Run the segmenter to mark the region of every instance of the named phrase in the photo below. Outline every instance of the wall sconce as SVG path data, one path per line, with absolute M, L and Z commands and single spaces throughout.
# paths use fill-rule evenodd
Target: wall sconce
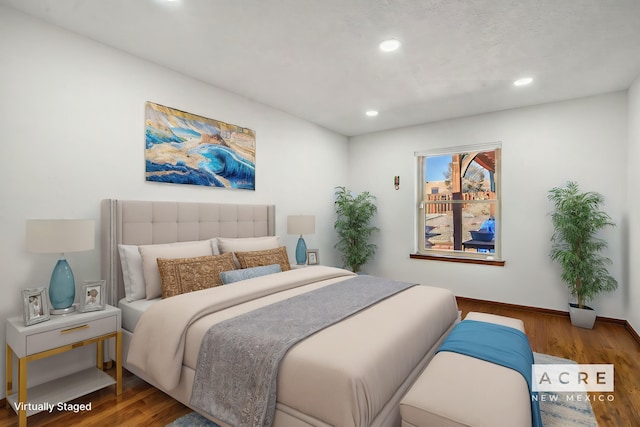
M 399 190 L 400 182 L 400 178 L 399 176 L 395 176 L 394 179 L 394 186 L 396 190 Z

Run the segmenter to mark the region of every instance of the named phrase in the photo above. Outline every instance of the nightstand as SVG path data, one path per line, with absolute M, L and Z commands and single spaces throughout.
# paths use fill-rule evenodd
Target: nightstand
M 104 310 L 58 316 L 51 315 L 51 320 L 25 327 L 22 317 L 7 318 L 6 329 L 6 405 L 18 413 L 20 427 L 26 426 L 27 417 L 47 409 L 51 404 L 55 408 L 59 403 L 63 403 L 116 383 L 116 395 L 122 394 L 122 359 L 121 314 L 120 309 L 107 305 Z M 27 368 L 28 362 L 48 357 L 90 344 L 97 344 L 96 366 L 34 387 L 27 390 Z M 114 337 L 116 341 L 116 379 L 103 371 L 104 349 L 104 341 Z M 18 357 L 18 392 L 13 392 L 13 353 Z

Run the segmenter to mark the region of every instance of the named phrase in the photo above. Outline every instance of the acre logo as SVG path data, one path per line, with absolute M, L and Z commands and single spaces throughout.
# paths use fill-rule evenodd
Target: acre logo
M 614 392 L 614 364 L 532 364 L 532 387 L 533 391 L 544 392 Z

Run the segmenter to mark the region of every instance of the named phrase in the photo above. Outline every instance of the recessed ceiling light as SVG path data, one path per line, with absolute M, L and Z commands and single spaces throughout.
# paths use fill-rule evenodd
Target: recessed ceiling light
M 533 78 L 531 77 L 524 77 L 526 78 L 521 78 L 517 80 L 516 80 L 512 83 L 516 86 L 524 86 L 528 85 L 533 82 Z
M 379 114 L 378 111 L 372 110 L 370 110 L 365 113 L 365 114 L 370 117 L 374 117 L 378 115 Z
M 385 52 L 391 52 L 396 50 L 401 46 L 401 42 L 399 40 L 395 39 L 389 39 L 381 42 L 379 45 L 380 50 L 381 50 Z

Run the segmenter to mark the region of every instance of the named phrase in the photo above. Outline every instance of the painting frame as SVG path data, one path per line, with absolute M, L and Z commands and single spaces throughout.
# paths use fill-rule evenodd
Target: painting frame
M 317 249 L 308 249 L 307 252 L 307 265 L 318 265 L 319 263 L 319 250 Z
M 82 291 L 79 303 L 79 312 L 86 312 L 104 310 L 106 306 L 105 292 L 106 286 L 106 280 L 94 280 L 92 281 L 84 281 L 82 285 Z
M 50 314 L 48 293 L 48 289 L 45 287 L 39 287 L 35 288 L 30 288 L 22 290 L 24 307 L 23 314 L 23 318 L 25 326 L 29 326 L 46 321 L 50 320 Z
M 145 179 L 149 182 L 196 185 L 232 189 L 255 190 L 256 139 L 254 130 L 246 127 L 232 124 L 147 101 L 145 107 Z

